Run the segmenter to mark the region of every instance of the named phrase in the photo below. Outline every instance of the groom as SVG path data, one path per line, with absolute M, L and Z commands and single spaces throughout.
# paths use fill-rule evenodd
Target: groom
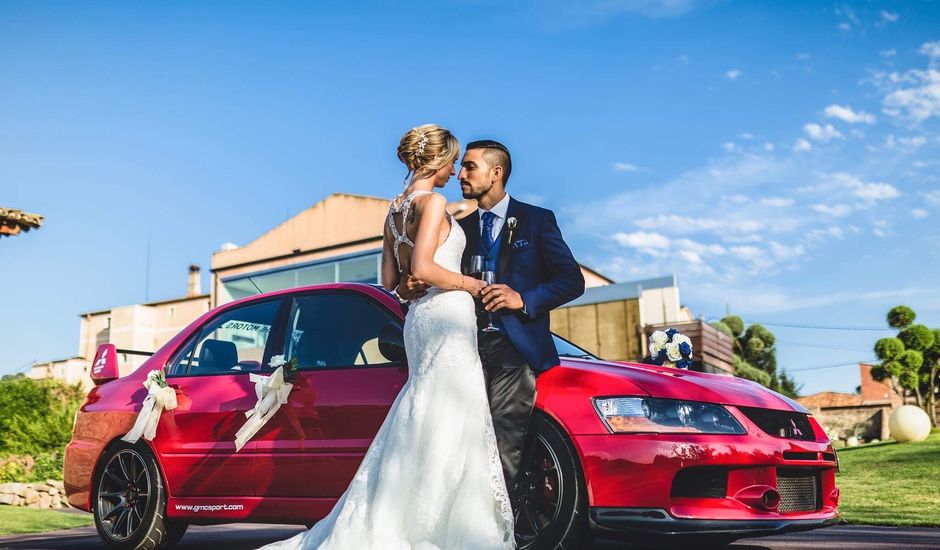
M 470 256 L 479 255 L 485 258 L 486 270 L 496 272 L 496 282 L 483 290 L 484 309 L 492 314 L 492 324 L 499 330 L 479 333 L 479 352 L 487 380 L 489 400 L 506 484 L 511 494 L 520 468 L 535 397 L 536 376 L 560 362 L 549 328 L 549 312 L 584 293 L 585 282 L 579 266 L 562 236 L 552 211 L 515 200 L 505 192 L 512 166 L 510 153 L 503 144 L 492 140 L 480 140 L 467 145 L 458 176 L 464 198 L 477 200 L 478 210 L 458 221 L 468 238 L 462 264 L 468 265 Z M 408 300 L 422 295 L 424 287 L 410 279 L 399 292 Z M 479 320 L 481 327 L 489 321 L 489 314 L 482 313 Z

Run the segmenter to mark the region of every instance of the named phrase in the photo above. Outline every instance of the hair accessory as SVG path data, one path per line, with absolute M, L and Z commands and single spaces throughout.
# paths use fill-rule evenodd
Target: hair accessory
M 424 133 L 420 133 L 420 138 L 417 149 L 416 156 L 423 154 L 425 149 L 428 144 L 428 138 Z

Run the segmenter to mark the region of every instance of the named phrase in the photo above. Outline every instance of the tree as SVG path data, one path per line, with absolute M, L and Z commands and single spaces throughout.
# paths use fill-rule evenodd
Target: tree
M 909 391 L 914 393 L 918 407 L 925 406 L 932 423 L 936 424 L 936 406 L 937 374 L 940 369 L 940 330 L 932 330 L 921 324 L 914 324 L 916 313 L 908 306 L 900 305 L 891 309 L 886 316 L 887 324 L 899 330 L 896 337 L 882 338 L 875 343 L 874 351 L 881 363 L 873 367 L 871 373 L 875 380 L 888 382 L 896 393 L 903 396 Z
M 716 329 L 732 337 L 734 360 L 736 375 L 759 383 L 792 398 L 798 397 L 800 388 L 793 378 L 784 372 L 778 373 L 775 347 L 776 339 L 774 334 L 763 325 L 755 324 L 745 327 L 745 322 L 739 316 L 729 315 L 712 325 Z

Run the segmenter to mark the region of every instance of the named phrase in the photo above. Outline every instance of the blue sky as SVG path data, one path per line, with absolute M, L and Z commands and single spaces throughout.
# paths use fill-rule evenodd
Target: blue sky
M 690 0 L 520 1 L 467 0 L 428 2 L 173 2 L 147 3 L 3 2 L 0 15 L 0 205 L 44 214 L 43 229 L 0 242 L 0 303 L 6 328 L 0 335 L 0 373 L 20 370 L 32 361 L 72 356 L 78 349 L 79 312 L 183 294 L 188 263 L 209 267 L 210 254 L 225 242 L 245 243 L 335 191 L 390 197 L 398 193 L 404 173 L 393 152 L 401 134 L 413 125 L 434 121 L 450 128 L 464 141 L 493 136 L 513 150 L 512 195 L 555 209 L 578 260 L 620 281 L 677 273 L 684 304 L 710 319 L 729 310 L 749 320 L 788 325 L 880 329 L 888 308 L 903 302 L 915 308 L 923 322 L 940 328 L 940 5 L 936 2 L 698 2 Z M 872 359 L 871 345 L 885 330 L 828 330 L 772 326 L 779 339 L 779 361 L 804 384 L 804 391 L 853 391 L 858 382 L 856 367 L 814 368 Z M 152 242 L 149 295 L 145 287 L 146 244 Z M 456 200 L 460 190 L 452 183 L 444 192 Z

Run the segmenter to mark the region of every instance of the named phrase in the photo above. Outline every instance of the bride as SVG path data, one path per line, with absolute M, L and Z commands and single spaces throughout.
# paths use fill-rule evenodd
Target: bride
M 382 285 L 388 290 L 396 288 L 401 277 L 410 274 L 431 286 L 427 294 L 412 302 L 405 318 L 404 339 L 410 377 L 392 406 L 350 485 L 329 515 L 303 534 L 265 547 L 270 549 L 481 550 L 514 548 L 513 520 L 497 448 L 477 346 L 477 325 L 474 300 L 486 283 L 460 274 L 460 259 L 467 239 L 459 225 L 445 210 L 446 198 L 432 190 L 444 187 L 454 172 L 460 143 L 448 130 L 435 125 L 422 125 L 407 132 L 399 142 L 398 157 L 407 167 L 411 179 L 405 191 L 392 202 L 387 218 L 382 265 Z

